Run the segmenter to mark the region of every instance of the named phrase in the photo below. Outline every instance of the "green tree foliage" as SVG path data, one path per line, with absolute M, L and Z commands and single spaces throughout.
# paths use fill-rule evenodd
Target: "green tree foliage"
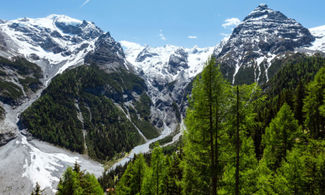
M 222 179 L 223 183 L 221 194 L 235 194 L 235 183 L 237 179 L 239 184 L 239 194 L 251 194 L 256 190 L 256 186 L 255 182 L 256 178 L 256 172 L 257 162 L 253 140 L 251 136 L 255 133 L 254 130 L 258 125 L 255 121 L 256 116 L 255 109 L 255 104 L 258 104 L 261 100 L 259 96 L 261 96 L 261 92 L 259 88 L 255 83 L 251 85 L 243 85 L 238 87 L 238 95 L 236 88 L 232 88 L 234 92 L 233 98 L 229 99 L 229 104 L 231 104 L 231 111 L 227 119 L 226 131 L 228 132 L 229 143 L 223 153 L 227 153 L 226 163 Z M 238 178 L 235 178 L 237 168 L 238 172 Z M 239 167 L 236 167 L 237 159 Z
M 183 164 L 184 168 L 184 194 L 216 194 L 221 169 L 220 156 L 220 140 L 223 134 L 223 121 L 227 112 L 227 108 L 225 104 L 229 91 L 228 86 L 220 72 L 219 67 L 215 67 L 215 59 L 210 59 L 207 63 L 201 75 L 194 81 L 192 95 L 189 101 L 189 107 L 187 111 L 187 116 L 185 122 L 187 129 L 185 133 L 184 148 L 184 160 Z
M 271 194 L 275 194 L 273 187 L 274 187 L 274 172 L 270 169 L 268 168 L 266 160 L 264 158 L 260 160 L 256 171 L 257 173 L 256 183 L 256 187 L 257 191 L 252 194 L 260 195 Z
M 266 128 L 265 133 L 263 137 L 263 143 L 265 146 L 263 158 L 266 160 L 268 167 L 274 170 L 279 167 L 282 160 L 286 158 L 287 150 L 290 150 L 298 140 L 298 139 L 302 137 L 302 132 L 301 128 L 298 124 L 298 121 L 294 117 L 294 115 L 290 108 L 287 104 L 284 104 L 276 116 L 271 122 L 268 128 Z
M 152 138 L 158 135 L 157 129 L 149 122 L 150 105 L 150 99 L 145 93 L 146 87 L 143 80 L 131 73 L 125 72 L 119 72 L 107 74 L 96 66 L 83 66 L 67 71 L 53 79 L 49 86 L 35 103 L 22 114 L 20 123 L 27 128 L 35 137 L 64 147 L 77 152 L 84 153 L 86 148 L 84 146 L 86 142 L 88 155 L 97 160 L 109 160 L 118 153 L 127 152 L 137 145 L 143 142 L 143 140 L 132 123 L 127 118 L 123 112 L 129 112 L 123 103 L 126 93 L 130 101 L 135 102 L 136 109 L 129 110 L 131 118 L 135 118 L 134 122 L 143 132 L 147 136 Z M 132 97 L 131 93 L 138 93 L 141 97 L 139 101 Z M 113 102 L 118 103 L 123 110 L 117 107 Z M 86 134 L 84 136 L 81 129 L 85 130 Z M 77 115 L 82 115 L 83 121 Z M 140 119 L 136 116 L 140 114 Z
M 301 155 L 300 151 L 294 148 L 292 151 L 288 152 L 287 156 L 285 161 L 282 161 L 282 166 L 278 169 L 277 174 L 275 178 L 275 187 L 274 189 L 280 194 L 304 194 L 305 191 L 304 186 L 305 181 L 306 177 L 304 160 L 304 156 Z
M 176 195 L 181 194 L 182 190 L 181 182 L 182 176 L 182 171 L 180 166 L 181 160 L 180 152 L 176 153 L 176 152 L 171 155 L 172 156 L 167 156 L 166 163 L 167 161 L 167 168 L 165 176 L 163 180 L 163 194 L 172 195 Z
M 95 194 L 97 195 L 104 194 L 102 189 L 95 176 L 91 174 L 80 171 L 80 167 L 76 162 L 74 169 L 70 168 L 72 167 L 67 168 L 67 169 L 63 175 L 63 177 L 60 181 L 58 185 L 57 191 L 56 195 L 69 195 L 73 194 L 78 195 L 86 195 Z
M 0 101 L 1 101 L 7 104 L 13 105 L 17 105 L 24 96 L 23 90 L 27 95 L 30 92 L 36 92 L 40 88 L 42 84 L 40 80 L 42 77 L 42 72 L 40 67 L 35 64 L 31 63 L 24 58 L 16 57 L 11 60 L 5 59 L 7 58 L 0 57 Z M 18 75 L 18 82 L 23 86 L 23 89 L 15 83 L 9 80 L 17 80 L 13 75 Z
M 271 97 L 275 97 L 275 96 L 280 94 L 284 89 L 289 90 L 295 90 L 300 82 L 304 83 L 308 83 L 313 80 L 314 76 L 321 68 L 325 66 L 325 59 L 319 55 L 311 56 L 310 57 L 303 54 L 297 53 L 276 61 L 272 64 L 268 71 L 270 81 L 262 87 L 264 88 Z
M 141 193 L 142 194 L 154 194 L 158 195 L 163 193 L 164 189 L 164 180 L 167 175 L 166 174 L 166 159 L 161 148 L 157 145 L 153 150 L 152 152 L 150 164 L 150 168 L 146 171 L 142 186 Z
M 255 84 L 238 86 L 238 92 L 223 80 L 219 71 L 214 65 L 213 59 L 209 61 L 204 70 L 193 83 L 192 95 L 189 99 L 189 105 L 185 122 L 187 129 L 184 133 L 184 146 L 170 155 L 164 155 L 156 148 L 151 157 L 148 168 L 146 168 L 140 193 L 146 194 L 236 194 L 236 178 L 239 189 L 239 194 L 325 194 L 325 141 L 321 139 L 323 131 L 320 125 L 317 137 L 302 131 L 301 125 L 305 124 L 309 131 L 314 127 L 308 123 L 308 117 L 315 120 L 314 113 L 318 111 L 320 118 L 325 116 L 324 93 L 324 67 L 316 75 L 316 71 L 324 65 L 324 59 L 319 56 L 308 57 L 301 55 L 293 55 L 292 59 L 284 60 L 285 64 L 276 74 L 277 80 L 271 80 L 272 85 L 268 85 L 264 94 Z M 299 76 L 297 80 L 291 81 L 294 76 Z M 323 121 L 315 121 L 321 125 Z M 293 73 L 290 68 L 298 71 Z M 158 164 L 157 155 L 161 160 Z M 165 167 L 160 169 L 156 167 Z M 308 84 L 313 79 L 312 83 Z
M 325 120 L 324 111 L 325 103 L 324 105 L 325 97 L 325 66 L 318 71 L 313 81 L 308 84 L 307 91 L 307 95 L 304 101 L 304 105 L 303 110 L 306 114 L 305 126 L 309 129 L 310 133 L 313 138 L 324 137 L 325 133 Z
M 119 182 L 116 188 L 116 193 L 119 194 L 124 195 L 122 194 L 129 195 L 134 195 L 140 193 L 141 189 L 141 188 L 147 167 L 147 165 L 144 158 L 142 154 L 138 155 L 135 160 L 129 164 L 127 168 Z

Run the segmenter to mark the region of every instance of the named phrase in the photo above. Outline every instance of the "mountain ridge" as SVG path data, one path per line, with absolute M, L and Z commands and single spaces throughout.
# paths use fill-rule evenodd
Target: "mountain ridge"
M 318 50 L 324 52 L 325 44 L 325 27 L 312 28 L 309 34 L 305 28 L 292 19 L 287 18 L 284 14 L 270 9 L 265 5 L 260 5 L 235 28 L 233 34 L 215 47 L 201 48 L 186 48 L 170 45 L 155 48 L 125 41 L 116 42 L 108 32 L 104 32 L 92 23 L 75 19 L 62 15 L 51 15 L 45 18 L 32 19 L 28 18 L 0 22 L 0 56 L 13 60 L 15 55 L 22 56 L 41 67 L 44 74 L 40 81 L 43 85 L 40 90 L 27 97 L 24 106 L 11 107 L 5 104 L 5 119 L 15 126 L 18 120 L 35 120 L 27 114 L 18 119 L 20 114 L 41 94 L 41 98 L 49 94 L 64 92 L 68 94 L 69 98 L 61 98 L 62 101 L 67 101 L 68 106 L 55 102 L 56 106 L 63 106 L 72 117 L 78 129 L 87 130 L 78 132 L 81 141 L 87 137 L 87 133 L 96 134 L 85 129 L 93 126 L 101 130 L 106 130 L 102 125 L 116 120 L 127 121 L 127 127 L 131 128 L 148 142 L 129 151 L 134 145 L 133 143 L 126 148 L 118 148 L 118 152 L 130 152 L 130 158 L 140 152 L 149 151 L 149 144 L 169 134 L 181 123 L 184 116 L 187 104 L 186 98 L 191 88 L 191 82 L 201 72 L 208 57 L 214 52 L 225 76 L 234 84 L 257 82 L 261 84 L 268 81 L 272 75 L 268 72 L 275 59 L 285 57 L 288 51 L 294 53 L 301 49 L 311 55 Z M 15 173 L 18 178 L 22 175 L 19 171 L 23 171 L 25 180 L 34 178 L 25 173 L 37 172 L 36 161 L 48 155 L 39 151 L 32 147 L 27 138 L 19 133 L 16 139 L 0 149 L 0 156 L 12 156 L 6 152 L 15 149 L 26 161 L 18 162 L 5 158 L 5 165 L 13 164 L 14 167 L 25 166 Z M 108 78 L 113 77 L 117 80 L 108 82 L 95 74 L 101 87 L 88 85 L 87 81 L 83 81 L 78 77 L 73 79 L 70 87 L 68 82 L 70 78 L 67 76 L 75 71 L 93 66 L 98 67 Z M 90 117 L 101 108 L 97 108 L 89 112 L 91 102 L 88 95 L 83 96 L 84 100 L 80 101 L 72 95 L 80 94 L 85 92 L 92 94 L 94 99 L 111 102 L 104 107 L 123 115 L 123 117 L 116 116 L 103 121 Z M 51 189 L 56 185 L 56 179 L 62 172 L 62 167 L 58 168 L 61 164 L 68 165 L 71 160 L 55 158 L 56 165 L 50 166 L 53 171 L 56 167 L 59 171 L 46 172 L 50 179 L 46 180 L 44 187 Z M 88 147 L 102 159 L 108 154 L 111 158 L 115 153 L 104 149 L 96 139 L 92 139 Z M 152 139 L 143 130 L 150 125 L 160 130 L 161 136 Z M 126 79 L 133 78 L 142 79 L 141 90 L 137 87 L 130 89 Z M 52 79 L 63 80 L 58 90 L 49 91 L 54 87 L 49 88 Z M 279 27 L 279 32 L 272 37 L 268 31 L 272 26 Z M 46 108 L 43 104 L 37 101 L 29 109 Z M 115 165 L 127 162 L 129 158 L 125 157 Z M 132 74 L 121 79 L 123 72 Z M 30 188 L 32 184 L 28 184 L 24 181 L 25 188 Z M 273 68 L 276 73 L 281 67 Z M 62 125 L 68 121 L 61 120 Z M 48 91 L 40 92 L 47 87 Z M 240 47 L 248 44 L 247 48 Z M 40 118 L 45 120 L 47 115 Z M 105 139 L 105 136 L 96 138 Z M 263 26 L 264 20 L 267 25 Z M 48 161 L 46 166 L 52 162 Z M 235 61 L 231 61 L 232 56 Z M 36 126 L 34 130 L 41 126 Z M 42 127 L 44 131 L 48 130 Z

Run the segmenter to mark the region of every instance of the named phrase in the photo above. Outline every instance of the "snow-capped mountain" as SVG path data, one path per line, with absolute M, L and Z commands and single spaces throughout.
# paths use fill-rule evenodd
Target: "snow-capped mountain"
M 233 83 L 251 83 L 255 81 L 261 83 L 265 83 L 268 79 L 268 69 L 271 65 L 271 61 L 276 57 L 289 51 L 293 51 L 297 48 L 310 45 L 315 39 L 309 31 L 293 19 L 287 17 L 279 11 L 275 11 L 269 8 L 266 4 L 261 4 L 254 10 L 236 27 L 226 43 L 221 49 L 215 50 L 214 54 L 222 65 L 221 68 L 226 77 Z
M 131 155 L 149 150 L 149 144 L 165 137 L 180 124 L 187 104 L 186 95 L 191 89 L 190 84 L 195 76 L 201 72 L 210 55 L 215 55 L 225 76 L 233 83 L 250 83 L 256 81 L 264 84 L 271 76 L 268 71 L 274 60 L 283 56 L 288 52 L 297 52 L 299 48 L 305 51 L 318 51 L 325 52 L 325 26 L 307 29 L 293 19 L 288 18 L 280 12 L 272 10 L 262 3 L 244 19 L 234 30 L 232 34 L 215 47 L 199 48 L 186 48 L 169 45 L 161 47 L 152 47 L 126 41 L 117 42 L 109 34 L 104 32 L 92 22 L 78 20 L 62 15 L 53 15 L 43 18 L 25 18 L 7 21 L 0 20 L 0 56 L 14 60 L 16 56 L 23 57 L 41 67 L 43 76 L 43 85 L 35 90 L 29 90 L 30 94 L 24 92 L 22 96 L 28 97 L 14 106 L 0 102 L 6 113 L 4 121 L 10 125 L 10 132 L 16 133 L 9 139 L 16 139 L 0 148 L 0 167 L 14 167 L 10 169 L 1 169 L 0 175 L 10 175 L 9 179 L 3 180 L 0 186 L 0 193 L 5 192 L 9 193 L 22 189 L 22 194 L 29 193 L 35 183 L 35 176 L 43 179 L 41 185 L 48 188 L 50 194 L 52 193 L 64 169 L 75 161 L 79 161 L 98 176 L 102 170 L 101 166 L 78 155 L 35 140 L 31 142 L 22 134 L 18 133 L 17 121 L 20 121 L 19 115 L 40 97 L 41 92 L 40 88 L 44 89 L 54 76 L 65 71 L 70 68 L 84 64 L 95 64 L 100 69 L 108 73 L 117 72 L 121 69 L 125 72 L 135 74 L 136 78 L 141 77 L 140 83 L 144 83 L 141 93 L 137 93 L 138 89 L 127 89 L 113 97 L 119 101 L 112 99 L 114 103 L 135 127 L 130 114 L 133 109 L 135 119 L 140 117 L 136 110 L 135 103 L 141 98 L 142 92 L 148 95 L 150 99 L 148 122 L 164 131 L 159 137 L 149 140 L 145 139 L 146 143 L 135 148 L 130 153 Z M 22 77 L 17 72 L 7 69 L 5 71 L 11 71 L 11 77 L 5 79 L 23 88 L 19 81 Z M 86 90 L 103 95 L 111 93 L 112 89 L 109 84 L 94 90 Z M 115 83 L 118 93 L 123 84 L 123 80 Z M 16 187 L 7 191 L 13 184 L 17 183 Z M 129 159 L 124 157 L 123 162 Z M 0 140 L 2 133 L 0 127 Z M 0 123 L 2 127 L 8 128 Z
M 157 47 L 143 46 L 139 44 L 131 42 L 125 41 L 120 41 L 125 51 L 126 58 L 130 63 L 134 65 L 137 71 L 138 72 L 147 76 L 151 79 L 161 80 L 163 84 L 164 83 L 168 83 L 174 81 L 180 74 L 184 74 L 185 78 L 190 79 L 192 78 L 202 71 L 204 64 L 207 60 L 210 55 L 211 57 L 214 47 L 200 48 L 196 47 L 190 48 L 186 48 L 170 45 L 166 45 L 162 47 Z
M 44 71 L 45 80 L 48 80 L 57 74 L 62 72 L 71 66 L 79 65 L 84 63 L 84 59 L 87 54 L 95 49 L 96 40 L 105 33 L 93 23 L 85 21 L 82 21 L 62 15 L 51 15 L 44 18 L 25 18 L 14 20 L 0 22 L 0 55 L 6 57 L 17 56 L 17 55 L 25 57 L 26 59 L 39 65 Z
M 186 94 L 186 86 L 191 82 L 193 78 L 203 70 L 204 64 L 213 53 L 214 47 L 200 48 L 196 47 L 190 48 L 186 48 L 170 45 L 166 45 L 162 47 L 157 47 L 143 46 L 136 43 L 125 41 L 120 41 L 125 51 L 126 59 L 134 66 L 137 73 L 145 80 L 148 87 L 149 88 L 148 93 L 150 96 L 156 109 L 154 115 L 157 119 L 161 112 L 167 113 L 166 124 L 178 124 L 181 119 L 175 116 L 175 105 L 177 105 L 177 112 L 184 114 L 185 110 L 184 109 L 186 103 L 184 101 Z
M 320 52 L 325 52 L 325 26 L 320 26 L 318 27 L 310 28 L 309 30 L 314 37 L 315 37 L 315 41 L 313 42 L 311 46 L 307 47 L 307 49 Z

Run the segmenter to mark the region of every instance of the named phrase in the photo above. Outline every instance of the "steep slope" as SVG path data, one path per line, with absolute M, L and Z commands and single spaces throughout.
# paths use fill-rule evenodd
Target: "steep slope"
M 125 72 L 108 74 L 102 71 L 96 66 L 82 66 L 68 71 L 54 78 L 50 85 L 43 93 L 40 99 L 24 112 L 21 117 L 21 123 L 34 136 L 41 139 L 81 153 L 87 152 L 91 157 L 101 160 L 109 160 L 117 154 L 123 152 L 128 152 L 135 146 L 144 142 L 144 140 L 158 136 L 158 131 L 149 123 L 150 106 L 144 99 L 150 100 L 146 95 L 146 86 L 142 80 L 132 73 Z
M 293 19 L 288 18 L 279 11 L 275 11 L 269 8 L 265 4 L 261 4 L 254 10 L 236 27 L 228 40 L 221 50 L 215 50 L 214 54 L 221 65 L 221 69 L 223 73 L 229 81 L 235 84 L 258 82 L 262 84 L 269 80 L 268 70 L 270 67 L 272 60 L 276 57 L 284 54 L 289 51 L 293 51 L 297 48 L 310 45 L 315 39 L 307 29 Z
M 42 72 L 40 68 L 35 64 L 29 62 L 23 58 L 15 57 L 10 60 L 2 57 L 0 57 L 0 145 L 5 144 L 17 136 L 16 125 L 11 123 L 6 119 L 11 113 L 11 107 L 15 107 L 26 101 L 38 90 L 42 87 Z
M 20 123 L 22 128 L 26 128 L 34 136 L 42 140 L 47 141 L 80 153 L 86 153 L 93 158 L 100 160 L 110 160 L 116 155 L 124 152 L 128 152 L 135 146 L 147 140 L 159 136 L 159 131 L 152 124 L 153 119 L 164 120 L 160 116 L 152 117 L 151 112 L 152 101 L 147 95 L 148 88 L 143 80 L 136 75 L 131 65 L 127 62 L 121 45 L 112 38 L 109 33 L 102 33 L 93 44 L 94 48 L 85 55 L 83 60 L 86 65 L 68 70 L 54 78 L 48 87 L 43 92 L 41 98 L 22 114 Z
M 310 47 L 306 47 L 306 49 L 314 51 L 322 52 L 325 53 L 325 26 L 321 26 L 312 28 L 309 29 L 311 33 L 315 38 L 315 40 Z
M 10 57 L 19 55 L 24 57 L 28 60 L 37 64 L 41 67 L 44 73 L 46 82 L 58 73 L 61 73 L 69 67 L 83 64 L 84 58 L 89 51 L 93 51 L 95 47 L 95 43 L 99 36 L 103 34 L 103 31 L 90 22 L 77 20 L 63 15 L 51 15 L 45 18 L 38 18 L 34 19 L 30 18 L 25 18 L 7 21 L 0 23 L 0 56 Z
M 165 119 L 166 124 L 173 129 L 180 123 L 181 117 L 185 112 L 186 101 L 183 100 L 187 93 L 187 86 L 197 74 L 201 72 L 207 59 L 212 55 L 214 47 L 202 48 L 195 47 L 193 48 L 186 48 L 169 45 L 162 47 L 156 47 L 144 46 L 134 43 L 126 41 L 120 41 L 125 50 L 126 59 L 134 65 L 137 73 L 145 80 L 148 87 L 148 94 L 151 98 L 155 108 L 154 116 L 158 117 L 162 113 L 167 113 Z M 155 123 L 159 128 L 163 125 L 162 121 L 155 121 Z
M 109 160 L 119 154 L 123 155 L 137 145 L 158 136 L 162 129 L 158 129 L 152 125 L 154 120 L 161 121 L 163 129 L 165 127 L 164 118 L 166 114 L 162 113 L 154 118 L 152 112 L 153 108 L 151 99 L 147 95 L 147 87 L 143 80 L 136 75 L 131 65 L 126 60 L 121 46 L 109 34 L 103 32 L 91 22 L 81 21 L 60 15 L 52 15 L 45 18 L 32 19 L 28 18 L 0 22 L 0 55 L 12 62 L 16 59 L 24 59 L 25 65 L 35 63 L 39 74 L 29 71 L 27 75 L 16 75 L 19 69 L 12 71 L 15 67 L 11 62 L 9 70 L 15 75 L 7 79 L 7 75 L 1 75 L 1 79 L 9 80 L 21 89 L 28 87 L 22 91 L 23 95 L 12 93 L 18 97 L 10 105 L 8 101 L 1 103 L 0 113 L 6 123 L 11 126 L 10 132 L 14 134 L 15 139 L 0 148 L 1 167 L 13 167 L 12 169 L 2 170 L 0 175 L 11 175 L 7 178 L 1 177 L 0 193 L 14 193 L 17 189 L 21 189 L 18 194 L 28 194 L 38 181 L 48 194 L 52 194 L 64 169 L 78 160 L 82 161 L 82 167 L 89 169 L 98 176 L 103 169 L 100 165 L 75 153 L 71 153 L 60 148 L 35 140 L 31 135 L 74 151 L 83 152 L 98 160 Z M 18 182 L 17 188 L 13 187 Z M 17 79 L 21 85 L 17 85 Z

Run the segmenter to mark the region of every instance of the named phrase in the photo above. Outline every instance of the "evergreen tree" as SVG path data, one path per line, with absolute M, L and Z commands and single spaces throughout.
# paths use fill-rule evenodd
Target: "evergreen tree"
M 300 152 L 298 149 L 295 148 L 291 150 L 293 151 L 288 152 L 287 156 L 286 161 L 282 161 L 282 166 L 278 169 L 277 174 L 275 177 L 275 190 L 280 194 L 304 194 L 305 190 L 304 188 L 305 184 L 306 175 L 305 174 L 305 167 L 304 157 Z
M 323 140 L 314 140 L 310 139 L 309 141 L 308 139 L 308 145 L 302 146 L 300 149 L 300 156 L 304 155 L 305 165 L 305 172 L 306 190 L 304 190 L 310 194 L 325 194 L 325 184 L 324 186 L 325 180 L 325 141 Z
M 325 125 L 324 107 L 325 103 L 324 104 L 325 98 L 325 66 L 318 71 L 313 81 L 308 84 L 307 91 L 307 95 L 304 101 L 303 111 L 306 113 L 305 125 L 310 131 L 310 133 L 313 138 L 317 138 L 321 136 L 324 137 Z
M 68 195 L 75 194 L 73 195 L 94 194 L 103 194 L 103 191 L 95 176 L 91 174 L 80 171 L 80 167 L 76 162 L 73 170 L 71 167 L 68 167 L 58 185 L 57 190 L 57 195 Z
M 57 195 L 61 195 L 78 194 L 82 194 L 83 192 L 83 190 L 80 185 L 80 181 L 78 177 L 78 174 L 70 167 L 69 166 L 63 175 L 63 181 L 61 178 L 58 186 L 58 188 Z
M 119 182 L 115 191 L 119 194 L 125 194 L 134 195 L 140 192 L 143 181 L 143 180 L 147 166 L 144 158 L 142 154 L 141 154 L 137 156 L 135 160 L 129 164 L 127 168 Z
M 162 194 L 164 186 L 163 182 L 166 175 L 166 164 L 165 157 L 163 153 L 161 148 L 157 145 L 156 145 L 152 152 L 151 159 L 150 168 L 146 171 L 142 186 L 141 193 L 142 194 L 155 194 L 157 195 Z
M 294 117 L 294 115 L 290 108 L 287 104 L 284 104 L 279 111 L 276 116 L 271 122 L 268 128 L 266 128 L 265 134 L 262 141 L 265 146 L 263 158 L 266 160 L 268 167 L 274 170 L 279 167 L 282 160 L 286 158 L 287 150 L 290 150 L 298 139 L 301 138 L 302 132 L 301 128 L 298 124 L 298 121 Z
M 166 161 L 167 169 L 163 183 L 163 194 L 170 195 L 180 195 L 182 190 L 181 185 L 182 171 L 180 167 L 181 158 L 180 160 L 179 155 L 179 154 L 175 152 L 171 156 L 166 158 Z
M 227 163 L 224 169 L 224 172 L 222 180 L 224 185 L 222 188 L 222 193 L 227 194 L 252 194 L 256 189 L 256 172 L 257 162 L 253 140 L 250 136 L 252 135 L 252 129 L 256 128 L 256 121 L 255 123 L 256 114 L 254 111 L 256 102 L 257 104 L 260 100 L 257 98 L 260 94 L 260 90 L 256 84 L 239 86 L 238 86 L 233 90 L 236 95 L 236 99 L 232 101 L 228 101 L 232 106 L 231 112 L 227 118 L 227 127 L 226 129 L 229 135 L 229 144 L 223 153 L 228 153 L 228 157 L 226 159 Z
M 303 125 L 304 118 L 303 109 L 303 102 L 305 95 L 305 91 L 304 84 L 300 80 L 299 83 L 296 89 L 295 96 L 294 106 L 295 118 L 298 120 L 299 124 L 299 125 Z
M 261 159 L 259 163 L 257 168 L 257 172 L 256 187 L 257 191 L 254 193 L 252 194 L 261 195 L 270 194 L 268 195 L 276 194 L 273 188 L 274 188 L 274 172 L 270 169 L 268 167 L 265 159 Z
M 227 85 L 220 72 L 219 67 L 215 67 L 215 59 L 211 58 L 207 63 L 206 66 L 200 76 L 198 76 L 193 85 L 192 94 L 189 101 L 189 107 L 187 111 L 187 116 L 185 122 L 187 129 L 185 133 L 184 153 L 184 157 L 183 168 L 184 166 L 183 189 L 185 194 L 217 194 L 218 182 L 220 178 L 220 141 L 222 133 L 223 120 L 227 110 L 225 103 L 228 92 Z

